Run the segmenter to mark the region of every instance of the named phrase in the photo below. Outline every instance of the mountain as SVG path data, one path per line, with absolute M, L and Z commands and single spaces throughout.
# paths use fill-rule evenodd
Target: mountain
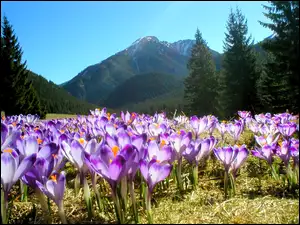
M 129 105 L 136 104 L 145 101 L 149 99 L 156 99 L 162 96 L 172 93 L 173 97 L 175 91 L 183 90 L 184 87 L 183 78 L 182 76 L 175 76 L 170 74 L 166 74 L 153 72 L 151 73 L 139 74 L 130 78 L 120 85 L 110 94 L 105 102 L 105 105 L 112 108 L 124 108 L 124 106 Z
M 28 79 L 32 81 L 33 86 L 41 102 L 41 105 L 44 106 L 47 113 L 73 114 L 85 114 L 89 113 L 89 110 L 97 108 L 98 106 L 80 100 L 72 96 L 68 93 L 61 87 L 55 84 L 51 81 L 46 80 L 43 76 L 35 74 L 34 72 L 28 70 L 29 74 Z
M 121 51 L 97 64 L 89 66 L 72 79 L 69 81 L 61 85 L 64 89 L 72 95 L 80 99 L 96 104 L 105 104 L 110 95 L 116 88 L 127 80 L 139 74 L 152 73 L 156 73 L 169 74 L 175 77 L 184 77 L 188 75 L 187 64 L 194 41 L 192 40 L 186 40 L 170 43 L 163 41 L 159 41 L 155 36 L 147 36 L 137 40 L 127 48 Z M 220 54 L 212 50 L 212 54 L 216 63 L 217 70 L 220 68 Z

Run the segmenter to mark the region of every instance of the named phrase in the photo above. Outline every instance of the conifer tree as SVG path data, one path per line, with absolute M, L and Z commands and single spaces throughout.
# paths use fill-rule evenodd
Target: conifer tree
M 28 79 L 28 72 L 26 68 L 26 61 L 22 63 L 22 50 L 14 33 L 14 31 L 7 18 L 4 15 L 1 37 L 1 76 L 0 85 L 1 93 L 0 97 L 1 105 L 1 111 L 5 111 L 6 115 L 29 114 L 36 114 L 41 115 L 41 108 L 39 100 L 33 88 L 31 83 Z
M 221 74 L 219 82 L 222 88 L 219 92 L 220 113 L 225 117 L 233 116 L 239 110 L 245 110 L 254 112 L 258 109 L 259 101 L 257 94 L 257 80 L 259 77 L 259 72 L 257 69 L 256 57 L 251 46 L 252 40 L 251 36 L 247 35 L 248 31 L 247 22 L 244 15 L 241 13 L 240 9 L 236 8 L 236 12 L 234 13 L 231 8 L 227 24 L 227 29 L 228 33 L 225 33 L 224 50 L 224 57 Z
M 216 68 L 213 61 L 211 53 L 208 47 L 206 41 L 202 37 L 202 35 L 198 28 L 195 35 L 196 42 L 192 49 L 191 57 L 188 63 L 189 75 L 185 80 L 185 88 L 184 95 L 186 102 L 186 107 L 189 113 L 202 116 L 209 114 L 216 114 L 216 97 L 217 93 L 216 89 L 217 85 L 216 74 Z
M 262 47 L 272 55 L 273 60 L 269 61 L 266 66 L 269 79 L 262 79 L 261 84 L 267 84 L 272 91 L 270 94 L 272 95 L 273 99 L 267 103 L 272 106 L 272 112 L 281 112 L 287 109 L 293 112 L 299 112 L 299 74 L 298 70 L 299 58 L 299 1 L 272 1 L 270 6 L 263 6 L 268 12 L 263 14 L 273 22 L 269 23 L 264 23 L 260 21 L 261 25 L 270 29 L 274 32 L 274 37 L 263 43 Z

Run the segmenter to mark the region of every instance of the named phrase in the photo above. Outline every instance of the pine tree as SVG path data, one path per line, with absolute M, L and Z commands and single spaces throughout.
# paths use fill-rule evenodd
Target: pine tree
M 6 115 L 29 114 L 36 114 L 40 115 L 42 113 L 40 103 L 38 97 L 35 92 L 30 81 L 28 81 L 28 72 L 26 68 L 26 61 L 22 64 L 22 50 L 14 33 L 14 31 L 7 18 L 4 15 L 1 37 L 1 76 L 0 85 L 1 93 L 0 97 L 1 105 L 1 111 L 5 111 Z
M 187 111 L 191 114 L 203 115 L 212 114 L 216 114 L 216 99 L 217 91 L 216 68 L 213 61 L 212 56 L 206 42 L 202 37 L 202 35 L 198 28 L 195 35 L 196 42 L 192 49 L 191 57 L 188 63 L 189 75 L 185 80 L 185 87 L 184 96 L 186 103 Z
M 257 89 L 256 87 L 259 76 L 259 72 L 257 66 L 256 57 L 251 46 L 252 40 L 251 36 L 246 37 L 248 32 L 247 21 L 241 12 L 240 9 L 236 8 L 236 12 L 231 11 L 228 18 L 227 27 L 228 33 L 225 33 L 224 50 L 224 56 L 221 74 L 219 82 L 222 88 L 219 92 L 220 113 L 225 117 L 233 116 L 239 110 L 247 110 L 254 113 L 258 108 L 259 102 L 257 94 Z
M 272 82 L 269 83 L 273 99 L 270 103 L 273 112 L 281 112 L 288 109 L 294 112 L 299 112 L 299 74 L 298 70 L 299 56 L 299 1 L 271 1 L 271 6 L 263 6 L 268 12 L 263 14 L 273 22 L 271 23 L 264 23 L 260 21 L 261 25 L 270 29 L 274 32 L 274 37 L 263 44 L 263 48 L 271 54 L 272 54 L 273 60 L 267 63 L 267 72 L 271 78 Z M 265 81 L 266 84 L 269 81 Z

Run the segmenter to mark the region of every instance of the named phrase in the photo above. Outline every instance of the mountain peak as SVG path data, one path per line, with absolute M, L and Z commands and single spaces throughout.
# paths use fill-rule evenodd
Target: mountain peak
M 136 41 L 131 44 L 134 45 L 135 45 L 142 42 L 147 42 L 151 41 L 155 42 L 159 42 L 159 39 L 157 37 L 153 36 L 146 36 L 141 38 L 140 38 L 136 40 Z

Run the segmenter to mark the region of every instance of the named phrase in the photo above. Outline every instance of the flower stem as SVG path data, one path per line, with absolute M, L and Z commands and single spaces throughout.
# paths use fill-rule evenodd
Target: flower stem
M 181 173 L 182 162 L 182 158 L 181 156 L 178 160 L 178 162 L 176 170 L 176 175 L 178 188 L 180 192 L 183 190 L 183 187 Z
M 68 223 L 66 219 L 65 212 L 64 211 L 63 202 L 60 202 L 62 203 L 58 205 L 58 213 L 62 223 L 65 224 L 67 224 Z
M 4 191 L 1 187 L 1 212 L 2 224 L 8 224 L 8 217 L 7 213 L 8 207 L 8 194 L 4 192 Z
M 132 203 L 133 211 L 135 222 L 137 225 L 139 222 L 139 217 L 136 205 L 136 201 L 134 191 L 134 183 L 132 180 L 130 183 L 129 181 L 129 186 L 131 199 Z
M 78 196 L 80 187 L 80 175 L 78 172 L 77 174 L 74 181 L 74 186 L 75 196 Z
M 28 187 L 24 182 L 23 183 L 21 179 L 20 181 L 21 197 L 21 201 L 23 202 L 27 202 L 28 198 Z
M 151 208 L 151 190 L 150 192 L 149 187 L 147 187 L 146 190 L 146 206 L 147 214 L 148 224 L 153 224 L 153 218 Z
M 96 183 L 97 185 L 97 174 L 94 174 L 92 177 L 92 186 L 95 194 L 96 200 L 97 203 L 100 211 L 103 211 L 103 206 L 101 197 L 100 193 L 97 188 Z
M 51 224 L 52 222 L 50 214 L 48 207 L 47 201 L 44 194 L 41 192 L 39 188 L 36 188 L 35 191 L 36 194 L 38 199 L 39 199 L 39 201 L 41 205 L 42 211 L 44 212 L 45 218 L 47 224 Z
M 196 189 L 198 184 L 198 166 L 197 164 L 193 166 L 192 171 L 192 178 L 193 176 L 192 183 L 193 181 L 192 185 L 193 183 L 193 188 Z
M 228 172 L 229 171 L 225 170 L 224 179 L 224 187 L 225 195 L 225 199 L 227 199 L 228 193 Z
M 84 192 L 84 197 L 86 204 L 88 212 L 88 218 L 91 219 L 93 215 L 92 208 L 92 204 L 90 195 L 90 191 L 86 177 L 83 178 Z
M 114 202 L 116 214 L 117 220 L 119 224 L 122 224 L 122 220 L 121 215 L 120 205 L 117 193 L 116 194 L 116 190 L 112 190 L 112 197 Z

